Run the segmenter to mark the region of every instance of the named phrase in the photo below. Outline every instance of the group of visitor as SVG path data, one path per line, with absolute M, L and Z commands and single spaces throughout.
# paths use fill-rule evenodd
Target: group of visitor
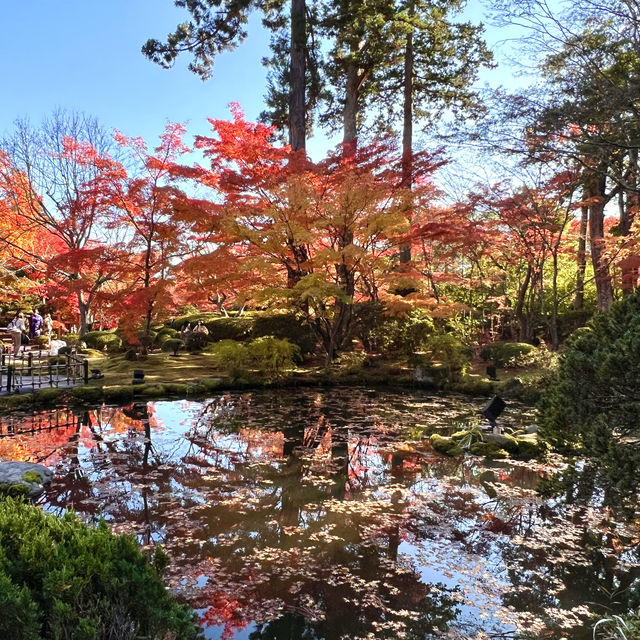
M 206 326 L 201 319 L 192 329 L 190 322 L 185 322 L 181 328 L 180 333 L 181 340 L 186 341 L 190 333 L 208 335 L 209 331 Z
M 8 325 L 7 328 L 11 335 L 13 342 L 13 353 L 18 354 L 22 346 L 29 343 L 29 341 L 38 337 L 44 333 L 48 338 L 50 343 L 53 331 L 53 321 L 50 313 L 45 314 L 44 319 L 37 309 L 32 311 L 27 321 L 22 311 L 17 312 L 15 316 Z

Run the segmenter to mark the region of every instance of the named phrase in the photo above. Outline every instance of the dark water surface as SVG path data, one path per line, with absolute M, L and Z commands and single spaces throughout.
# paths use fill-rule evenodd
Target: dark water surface
M 442 630 L 457 638 L 511 637 L 524 630 L 537 637 L 591 638 L 587 614 L 614 605 L 637 581 L 638 552 L 630 542 L 637 534 L 613 520 L 605 509 L 544 502 L 533 490 L 548 468 L 536 463 L 486 461 L 480 458 L 444 458 L 430 449 L 427 436 L 436 428 L 446 432 L 471 424 L 482 401 L 353 389 L 229 393 L 204 401 L 159 401 L 64 414 L 69 426 L 0 439 L 0 455 L 42 462 L 55 468 L 58 476 L 42 500 L 48 510 L 59 513 L 71 506 L 88 522 L 103 516 L 115 530 L 134 533 L 145 546 L 160 543 L 171 558 L 170 585 L 180 597 L 198 611 L 208 639 L 291 640 L 381 638 L 428 638 Z M 509 409 L 504 421 L 528 425 L 532 419 L 524 410 Z

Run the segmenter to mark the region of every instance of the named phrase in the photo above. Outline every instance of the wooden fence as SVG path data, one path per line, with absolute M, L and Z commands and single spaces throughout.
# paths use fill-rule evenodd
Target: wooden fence
M 40 350 L 32 350 L 18 355 L 7 353 L 0 354 L 0 392 L 16 393 L 51 387 L 70 387 L 78 384 L 87 383 L 89 378 L 89 365 L 88 361 L 75 352 L 59 356 L 49 356 L 48 352 Z

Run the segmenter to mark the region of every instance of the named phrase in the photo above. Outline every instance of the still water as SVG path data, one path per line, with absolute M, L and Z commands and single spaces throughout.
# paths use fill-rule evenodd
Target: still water
M 638 581 L 637 535 L 599 506 L 580 507 L 539 499 L 534 488 L 550 467 L 533 462 L 489 462 L 478 457 L 446 458 L 432 451 L 427 436 L 434 431 L 447 433 L 473 423 L 482 400 L 382 392 L 363 389 L 230 393 L 202 401 L 156 401 L 58 414 L 58 427 L 0 439 L 0 456 L 43 462 L 57 471 L 56 479 L 41 500 L 46 509 L 56 513 L 72 507 L 88 522 L 104 517 L 115 530 L 132 533 L 146 546 L 161 544 L 172 560 L 168 581 L 175 593 L 197 611 L 207 638 L 227 640 L 274 640 L 431 638 L 444 631 L 454 638 L 512 637 L 523 630 L 537 637 L 591 638 L 590 612 L 602 613 L 624 600 Z M 503 423 L 526 425 L 534 420 L 523 408 L 506 410 Z

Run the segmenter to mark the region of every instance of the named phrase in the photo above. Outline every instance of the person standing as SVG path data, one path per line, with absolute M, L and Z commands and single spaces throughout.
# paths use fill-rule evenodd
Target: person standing
M 53 328 L 53 321 L 50 313 L 46 313 L 44 317 L 43 322 L 44 333 L 46 334 L 51 343 Z
M 40 335 L 43 324 L 43 319 L 38 310 L 34 310 L 29 319 L 29 336 L 32 340 Z
M 23 312 L 18 312 L 9 324 L 7 328 L 11 332 L 11 336 L 13 341 L 13 354 L 16 355 L 18 354 L 22 345 L 22 335 L 26 330 L 26 325 Z

